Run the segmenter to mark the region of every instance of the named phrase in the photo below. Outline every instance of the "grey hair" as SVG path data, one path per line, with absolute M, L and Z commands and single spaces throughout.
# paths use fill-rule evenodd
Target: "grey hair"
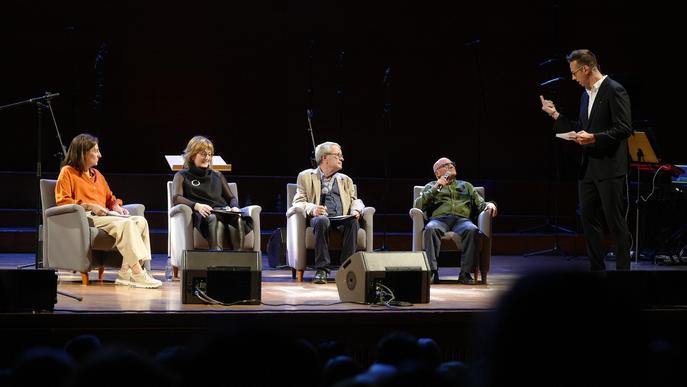
M 325 154 L 330 152 L 331 148 L 334 146 L 341 148 L 339 144 L 334 142 L 325 142 L 318 145 L 317 146 L 315 150 L 315 156 L 316 162 L 318 165 L 320 164 L 322 159 L 325 155 Z

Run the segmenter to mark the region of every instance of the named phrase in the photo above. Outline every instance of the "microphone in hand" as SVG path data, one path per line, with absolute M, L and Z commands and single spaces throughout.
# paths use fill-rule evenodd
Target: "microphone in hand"
M 451 174 L 448 170 L 442 177 L 445 180 L 449 178 Z M 440 183 L 438 183 L 437 187 L 437 191 L 441 191 L 444 185 Z

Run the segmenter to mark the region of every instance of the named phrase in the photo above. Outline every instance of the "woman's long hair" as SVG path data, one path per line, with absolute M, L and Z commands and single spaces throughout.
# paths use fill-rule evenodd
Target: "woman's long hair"
M 67 154 L 61 166 L 66 166 L 68 165 L 80 171 L 84 171 L 86 168 L 85 154 L 89 151 L 96 145 L 98 144 L 98 139 L 94 136 L 86 133 L 82 133 L 73 138 L 67 151 Z

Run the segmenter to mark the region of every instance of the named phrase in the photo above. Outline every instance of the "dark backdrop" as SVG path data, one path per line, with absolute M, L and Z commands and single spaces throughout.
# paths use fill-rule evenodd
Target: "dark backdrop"
M 576 146 L 552 140 L 550 119 L 540 111 L 539 93 L 555 98 L 562 112 L 576 114 L 580 89 L 570 78 L 564 55 L 574 48 L 589 48 L 598 54 L 602 70 L 628 87 L 637 128 L 654 127 L 664 160 L 686 162 L 679 123 L 680 102 L 671 105 L 680 89 L 679 56 L 677 12 L 657 2 L 646 3 L 558 1 L 508 2 L 384 1 L 255 1 L 243 2 L 160 2 L 12 1 L 3 3 L 1 19 L 0 105 L 51 92 L 62 93 L 53 105 L 65 142 L 84 130 L 100 137 L 103 156 L 100 169 L 107 173 L 163 173 L 169 171 L 162 155 L 180 153 L 191 135 L 204 134 L 214 140 L 218 153 L 234 166 L 234 175 L 294 175 L 307 166 L 311 149 L 305 110 L 312 107 L 315 141 L 339 141 L 346 157 L 344 172 L 356 177 L 432 178 L 431 163 L 443 154 L 457 160 L 461 176 L 473 180 L 548 180 L 557 161 L 562 167 L 563 179 L 575 179 Z M 28 106 L 0 112 L 0 126 L 4 143 L 1 170 L 35 171 L 36 113 Z M 43 169 L 58 171 L 54 131 L 48 120 L 44 128 Z M 560 75 L 567 79 L 543 88 L 538 84 Z M 385 126 L 383 110 L 388 102 L 392 118 Z M 388 89 L 382 80 L 389 67 Z

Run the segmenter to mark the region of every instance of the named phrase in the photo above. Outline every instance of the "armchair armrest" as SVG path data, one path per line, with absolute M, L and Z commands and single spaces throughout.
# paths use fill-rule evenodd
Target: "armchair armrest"
M 85 216 L 85 211 L 83 207 L 79 205 L 75 204 L 56 206 L 48 208 L 45 212 L 46 217 L 54 216 L 59 215 L 71 213 L 75 213 Z
M 301 216 L 301 217 L 305 219 L 306 217 L 306 213 L 305 209 L 297 206 L 291 206 L 287 211 L 286 215 L 287 219 L 297 214 Z
M 297 270 L 304 270 L 306 263 L 305 233 L 306 227 L 306 218 L 305 209 L 293 205 L 286 213 L 287 221 L 287 258 L 289 266 Z
M 486 237 L 491 238 L 492 234 L 492 217 L 489 212 L 485 210 L 480 213 L 478 217 L 478 223 L 477 225 L 480 230 Z
M 169 215 L 170 255 L 173 266 L 179 267 L 184 250 L 193 249 L 193 235 L 192 214 L 192 210 L 189 206 L 182 204 L 178 204 L 169 209 Z
M 258 205 L 252 205 L 241 208 L 241 211 L 244 216 L 250 216 L 253 221 L 253 251 L 261 251 L 261 237 L 260 216 L 262 208 Z
M 412 232 L 412 251 L 416 252 L 422 250 L 422 234 L 425 223 L 427 219 L 425 213 L 421 209 L 417 208 L 411 208 L 409 211 L 409 216 L 411 217 L 413 225 Z
M 362 220 L 363 220 L 366 237 L 366 251 L 370 252 L 374 250 L 373 239 L 374 232 L 373 225 L 373 217 L 376 211 L 375 207 L 364 207 L 362 211 Z
M 130 215 L 137 216 L 144 216 L 145 208 L 146 207 L 142 204 L 129 204 L 122 206 L 122 207 L 128 210 L 130 214 Z

